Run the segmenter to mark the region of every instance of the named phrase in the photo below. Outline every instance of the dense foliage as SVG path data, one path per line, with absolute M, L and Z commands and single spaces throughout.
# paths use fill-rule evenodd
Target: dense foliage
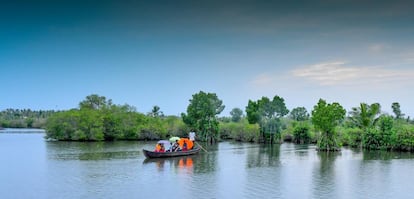
M 309 115 L 305 107 L 298 107 L 293 109 L 292 109 L 289 116 L 292 119 L 298 121 L 305 121 L 309 119 Z
M 15 109 L 7 109 L 0 112 L 0 127 L 21 128 L 46 128 L 47 137 L 58 140 L 89 141 L 118 140 L 150 140 L 165 139 L 171 136 L 185 137 L 191 129 L 196 131 L 198 140 L 212 141 L 228 139 L 244 142 L 261 142 L 276 139 L 298 143 L 317 143 L 319 150 L 337 150 L 342 145 L 370 150 L 385 150 L 414 151 L 414 128 L 413 121 L 402 113 L 399 103 L 395 102 L 391 105 L 393 116 L 381 113 L 381 104 L 376 103 L 370 104 L 362 103 L 350 110 L 345 119 L 345 111 L 339 103 L 328 104 L 322 99 L 313 108 L 311 118 L 304 106 L 295 108 L 289 113 L 282 97 L 276 96 L 271 100 L 265 97 L 255 101 L 249 100 L 246 107 L 246 116 L 240 108 L 235 108 L 230 111 L 230 117 L 217 117 L 225 109 L 222 101 L 213 93 L 201 92 L 194 94 L 187 109 L 187 113 L 180 116 L 165 116 L 159 106 L 153 106 L 152 110 L 144 114 L 137 112 L 134 107 L 127 105 L 114 105 L 111 100 L 99 95 L 91 95 L 86 97 L 84 101 L 80 102 L 78 108 L 65 111 L 35 111 L 28 109 L 21 110 Z
M 393 102 L 395 103 L 392 103 L 391 107 L 395 116 L 396 119 L 401 119 L 405 116 L 404 115 L 401 111 L 400 104 L 397 102 Z
M 369 105 L 365 103 L 361 103 L 359 107 L 353 107 L 349 114 L 350 114 L 350 120 L 355 126 L 364 130 L 368 129 L 374 126 L 378 119 L 381 111 L 381 107 L 379 103 L 376 103 Z
M 187 108 L 187 114 L 182 112 L 182 117 L 184 122 L 191 128 L 198 132 L 198 138 L 204 141 L 209 141 L 211 144 L 219 139 L 219 124 L 217 116 L 223 111 L 225 107 L 222 102 L 215 93 L 206 93 L 201 91 L 198 93 L 193 95 Z
M 114 105 L 111 100 L 108 100 L 104 97 L 96 95 L 91 95 L 81 102 L 78 109 L 74 109 L 57 113 L 50 117 L 47 122 L 46 130 L 48 138 L 60 140 L 89 141 L 116 140 L 151 140 L 165 138 L 170 135 L 178 135 L 179 133 L 187 130 L 179 117 L 169 117 L 161 118 L 153 115 L 149 116 L 136 112 L 135 108 L 128 105 Z
M 9 128 L 44 128 L 45 126 L 46 120 L 47 118 L 55 113 L 55 111 L 48 110 L 48 111 L 39 110 L 23 109 L 22 110 L 18 109 L 7 109 L 0 112 L 0 127 Z
M 260 134 L 259 136 L 260 129 L 258 124 L 249 124 L 247 120 L 245 119 L 240 120 L 242 121 L 236 122 L 226 122 L 228 123 L 222 122 L 220 124 L 220 138 L 223 139 L 232 139 L 237 141 L 246 142 L 257 142 L 259 139 Z
M 336 103 L 328 104 L 325 100 L 321 99 L 319 101 L 312 111 L 312 117 L 311 119 L 316 128 L 322 132 L 318 141 L 318 150 L 334 151 L 339 150 L 340 144 L 337 140 L 336 136 L 335 127 L 337 127 L 344 118 L 346 112 L 344 108 L 340 104 L 335 102 Z
M 310 143 L 311 141 L 310 127 L 308 123 L 304 122 L 300 122 L 296 124 L 293 130 L 293 142 L 299 144 Z
M 243 110 L 242 110 L 239 108 L 233 108 L 230 113 L 231 117 L 231 120 L 234 122 L 239 122 L 242 118 L 243 114 Z
M 290 112 L 286 107 L 285 102 L 284 104 L 284 99 L 276 95 L 271 101 L 268 97 L 263 97 L 257 101 L 253 101 L 249 100 L 248 105 L 246 108 L 247 118 L 250 124 L 259 124 L 261 133 L 261 141 L 265 142 L 269 139 L 272 144 L 274 140 L 281 141 L 281 130 L 282 124 L 280 118 L 284 116 Z

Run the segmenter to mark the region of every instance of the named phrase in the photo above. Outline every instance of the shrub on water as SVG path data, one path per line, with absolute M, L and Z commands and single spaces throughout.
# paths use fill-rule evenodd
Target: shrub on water
M 260 134 L 260 128 L 258 124 L 251 124 L 245 123 L 244 131 L 246 136 L 244 138 L 245 141 L 252 142 L 258 142 Z
M 220 138 L 221 140 L 232 139 L 232 131 L 235 131 L 235 126 L 234 128 L 235 123 L 233 122 L 220 122 L 219 126 L 219 130 Z
M 73 133 L 72 140 L 79 141 L 83 141 L 87 140 L 87 136 L 85 134 L 82 130 L 77 130 Z
M 163 123 L 164 123 L 167 129 L 167 137 L 176 136 L 180 137 L 184 137 L 188 136 L 188 132 L 192 131 L 191 130 L 183 121 L 180 117 L 174 116 L 167 116 L 167 117 L 163 119 Z
M 375 128 L 371 128 L 367 129 L 363 136 L 362 143 L 363 148 L 370 149 L 370 150 L 374 150 L 379 149 L 381 145 L 380 142 L 380 135 L 379 131 Z
M 394 129 L 394 121 L 392 117 L 383 115 L 379 119 L 377 125 L 368 129 L 367 130 L 363 135 L 363 147 L 371 150 L 386 149 L 390 149 L 392 148 Z
M 308 124 L 304 123 L 299 123 L 301 124 L 296 125 L 293 131 L 293 141 L 298 144 L 310 143 L 311 139 L 310 132 L 310 128 Z
M 238 123 L 233 122 L 227 123 L 220 123 L 220 135 L 221 139 L 233 139 L 237 141 L 250 142 L 257 142 L 259 138 L 260 133 L 259 125 L 255 124 L 250 124 L 246 121 L 241 121 L 243 122 L 236 122 Z
M 359 128 L 353 127 L 355 128 L 341 128 L 339 131 L 339 138 L 343 146 L 360 147 L 362 142 L 362 137 L 363 131 Z
M 414 127 L 412 126 L 403 126 L 397 130 L 396 131 L 393 135 L 393 149 L 397 150 L 406 151 L 414 151 Z

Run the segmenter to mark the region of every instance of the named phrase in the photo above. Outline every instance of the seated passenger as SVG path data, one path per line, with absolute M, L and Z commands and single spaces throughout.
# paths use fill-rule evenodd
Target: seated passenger
M 161 144 L 158 143 L 156 146 L 154 151 L 156 152 L 160 152 L 161 148 Z
M 182 151 L 187 151 L 188 150 L 187 145 L 187 144 L 188 143 L 184 142 Z
M 177 139 L 176 141 L 172 146 L 172 152 L 175 152 L 179 150 L 179 146 L 178 141 Z
M 160 148 L 159 152 L 165 152 L 165 148 L 163 144 L 161 144 L 161 148 Z

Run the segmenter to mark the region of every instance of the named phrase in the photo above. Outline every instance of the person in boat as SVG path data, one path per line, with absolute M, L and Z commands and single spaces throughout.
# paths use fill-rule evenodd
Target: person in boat
M 158 142 L 155 147 L 155 151 L 154 149 L 155 152 L 159 152 L 161 148 L 161 146 Z
M 165 152 L 165 149 L 163 144 L 161 143 L 159 143 L 156 145 L 155 152 Z
M 161 148 L 159 152 L 165 152 L 165 148 L 163 144 L 161 144 Z
M 188 149 L 190 150 L 194 147 L 195 139 L 196 135 L 194 131 L 190 131 L 192 132 L 189 132 L 189 138 L 190 142 L 192 142 L 193 143 L 191 148 Z
M 171 151 L 174 152 L 178 151 L 180 148 L 178 142 L 178 140 L 176 140 L 174 144 L 172 146 Z
M 188 151 L 187 142 L 184 142 L 183 146 L 182 151 Z
M 193 142 L 195 141 L 195 139 L 196 135 L 194 131 L 190 131 L 192 132 L 189 132 L 189 140 Z

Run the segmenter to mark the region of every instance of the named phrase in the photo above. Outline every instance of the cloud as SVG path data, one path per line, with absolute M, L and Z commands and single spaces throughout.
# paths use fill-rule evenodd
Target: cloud
M 414 65 L 414 50 L 411 49 L 411 50 L 406 51 L 397 55 L 399 56 L 397 58 L 402 61 L 403 64 L 410 64 L 410 67 L 413 63 Z
M 376 53 L 380 53 L 384 51 L 386 47 L 385 45 L 381 44 L 373 44 L 368 47 L 369 52 Z
M 259 75 L 255 77 L 252 81 L 253 84 L 256 85 L 267 85 L 272 83 L 273 81 L 273 79 L 271 75 L 267 74 L 259 74 Z
M 410 69 L 393 69 L 382 67 L 374 67 L 352 66 L 347 66 L 345 62 L 328 62 L 324 63 L 321 63 L 310 65 L 292 70 L 291 74 L 295 77 L 311 81 L 316 83 L 320 85 L 328 86 L 349 85 L 360 85 L 362 84 L 377 85 L 377 86 L 391 83 L 400 85 L 405 84 L 409 84 L 414 78 L 414 70 Z

